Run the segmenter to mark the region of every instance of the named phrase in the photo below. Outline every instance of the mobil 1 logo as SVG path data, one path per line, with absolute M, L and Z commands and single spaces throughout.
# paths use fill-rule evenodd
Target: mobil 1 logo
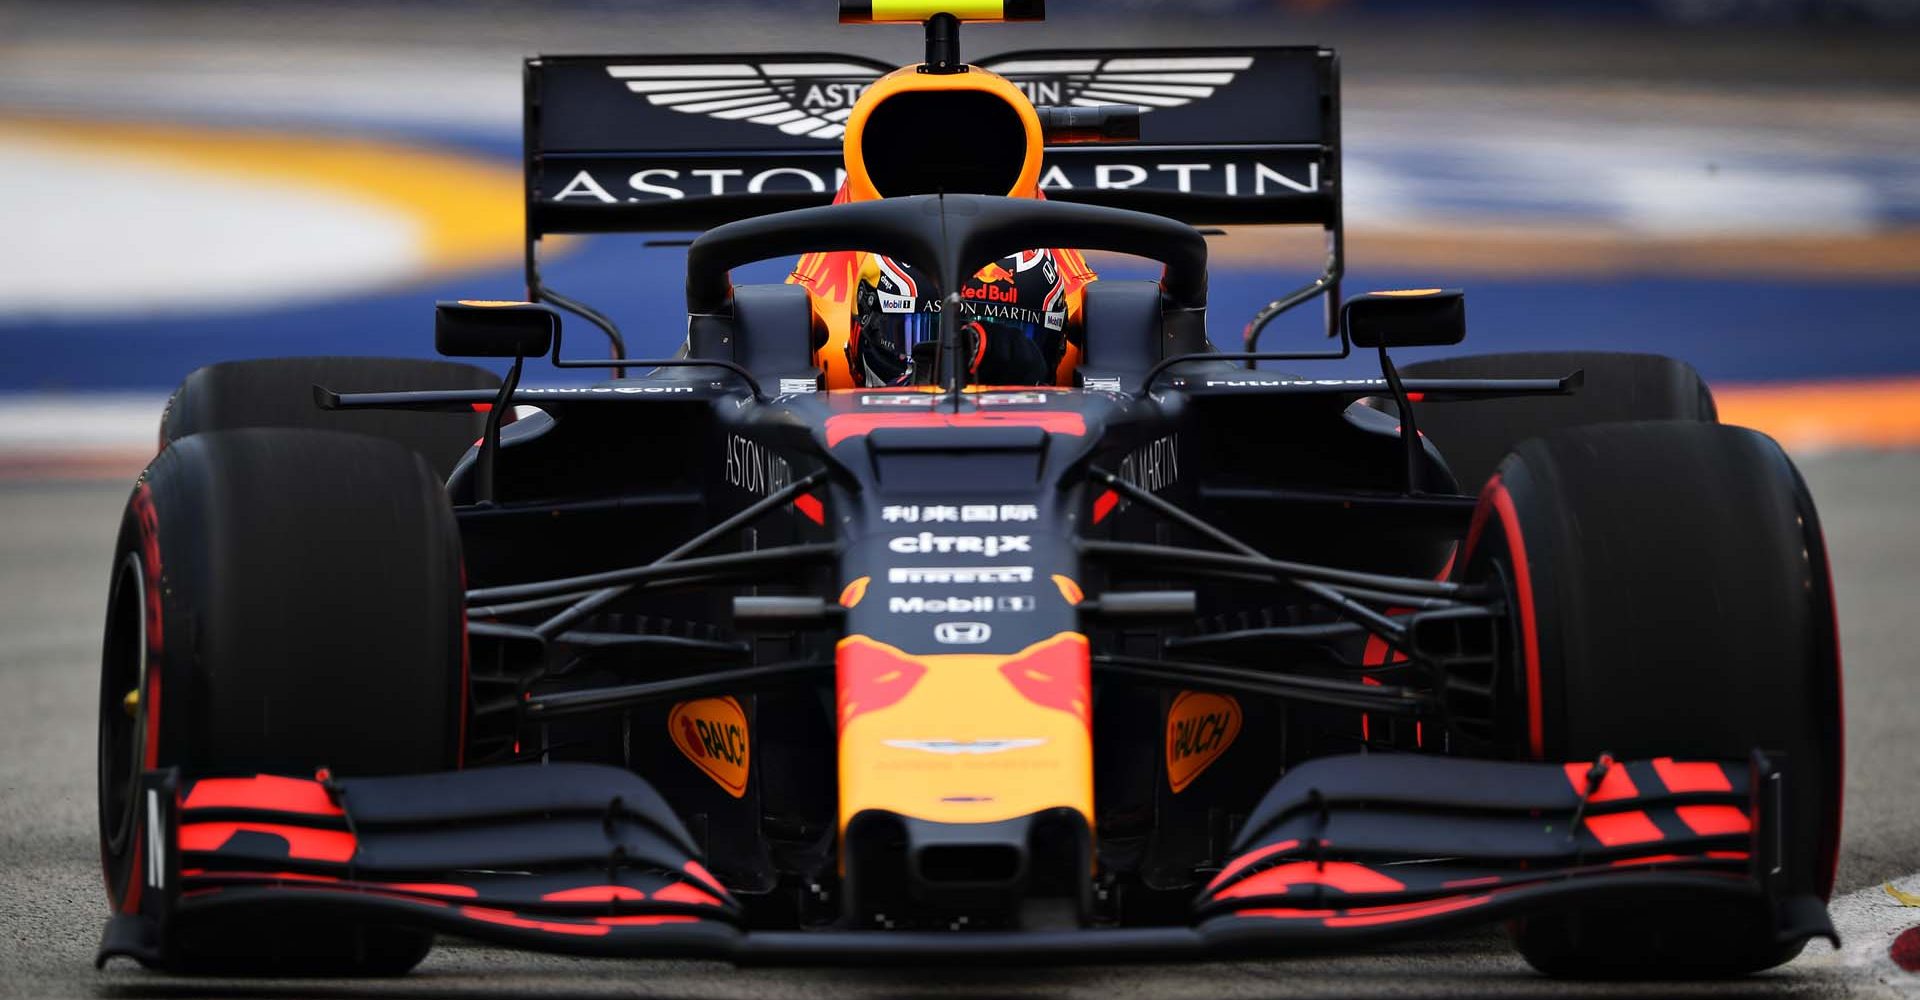
M 903 615 L 936 614 L 977 614 L 1031 612 L 1037 607 L 1037 600 L 1030 594 L 961 594 L 929 597 L 925 596 L 890 596 L 888 603 L 889 613 Z

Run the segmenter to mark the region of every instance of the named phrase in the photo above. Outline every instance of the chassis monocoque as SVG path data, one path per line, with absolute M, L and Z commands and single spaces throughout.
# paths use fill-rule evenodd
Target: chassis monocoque
M 404 971 L 440 932 L 580 954 L 726 957 L 738 961 L 1094 960 L 1295 953 L 1510 917 L 1523 954 L 1548 972 L 1743 971 L 1775 965 L 1823 934 L 1838 833 L 1838 660 L 1823 543 L 1806 489 L 1774 443 L 1719 423 L 1692 369 L 1666 359 L 1610 354 L 1501 355 L 1396 368 L 1389 346 L 1458 341 L 1465 313 L 1455 293 L 1357 297 L 1336 315 L 1337 343 L 1378 349 L 1383 377 L 1321 379 L 1272 371 L 1289 354 L 1215 351 L 1206 335 L 1206 240 L 1186 222 L 1119 208 L 974 195 L 926 195 L 751 216 L 708 231 L 688 252 L 688 348 L 679 358 L 588 362 L 646 371 L 591 386 L 522 387 L 523 360 L 559 350 L 559 314 L 541 304 L 444 303 L 438 316 L 442 353 L 514 358 L 505 380 L 449 363 L 303 358 L 213 366 L 181 387 L 121 528 L 102 675 L 102 856 L 115 912 L 101 950 L 167 969 Z M 733 286 L 728 272 L 751 261 L 826 248 L 928 261 L 949 291 L 980 261 L 1059 244 L 1147 256 L 1166 265 L 1159 282 L 1096 282 L 1086 291 L 1084 360 L 1075 387 L 965 385 L 951 310 L 933 380 L 921 387 L 819 391 L 807 292 L 795 286 Z

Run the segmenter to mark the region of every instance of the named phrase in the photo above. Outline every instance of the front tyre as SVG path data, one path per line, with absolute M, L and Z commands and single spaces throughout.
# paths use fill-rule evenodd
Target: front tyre
M 322 766 L 343 777 L 449 770 L 460 762 L 465 681 L 459 539 L 444 491 L 423 459 L 399 444 L 355 434 L 276 428 L 201 433 L 175 441 L 144 473 L 126 509 L 116 550 L 102 663 L 99 775 L 101 846 L 109 899 L 118 912 L 137 910 L 141 867 L 135 796 L 140 771 L 175 766 L 190 774 L 311 773 Z M 181 926 L 169 942 L 169 968 L 217 973 L 376 974 L 404 972 L 426 955 L 431 935 L 383 927 L 302 920 L 238 925 L 202 922 Z
M 1604 751 L 1622 759 L 1661 757 L 1743 759 L 1756 747 L 1785 762 L 1786 893 L 1828 899 L 1838 850 L 1842 754 L 1839 656 L 1826 552 L 1814 507 L 1801 477 L 1776 442 L 1752 430 L 1686 420 L 1599 425 L 1567 430 L 1521 443 L 1487 484 L 1464 565 L 1467 579 L 1501 580 L 1510 590 L 1518 651 L 1507 729 L 1518 754 L 1556 761 L 1590 760 Z M 1528 961 L 1543 972 L 1571 976 L 1713 976 L 1741 974 L 1781 964 L 1799 952 L 1803 937 L 1778 933 L 1773 908 L 1758 902 L 1734 906 L 1681 899 L 1589 907 L 1518 921 L 1515 942 Z

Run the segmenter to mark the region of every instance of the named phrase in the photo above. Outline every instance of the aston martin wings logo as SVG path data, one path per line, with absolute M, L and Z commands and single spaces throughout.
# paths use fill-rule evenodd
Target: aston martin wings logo
M 1020 56 L 984 61 L 982 67 L 1005 77 L 1021 87 L 1036 105 L 1093 106 L 1123 104 L 1137 105 L 1145 111 L 1176 107 L 1207 98 L 1252 66 L 1255 57 L 1236 55 L 1146 56 L 1031 58 Z
M 653 106 L 681 112 L 775 127 L 787 135 L 827 140 L 841 138 L 855 102 L 883 71 L 879 67 L 852 62 L 787 61 L 609 65 L 606 72 Z M 1017 56 L 986 60 L 981 67 L 1011 79 L 1037 105 L 1097 106 L 1128 103 L 1147 111 L 1177 107 L 1205 99 L 1253 65 L 1254 56 L 1230 55 L 1029 58 Z
M 776 127 L 786 135 L 835 140 L 845 132 L 844 124 L 860 94 L 882 73 L 877 67 L 848 62 L 791 62 L 609 65 L 606 71 L 650 104 L 685 113 Z

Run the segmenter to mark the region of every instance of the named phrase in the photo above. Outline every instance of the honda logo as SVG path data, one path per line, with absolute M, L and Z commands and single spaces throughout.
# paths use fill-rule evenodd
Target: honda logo
M 934 631 L 935 640 L 943 644 L 956 645 L 975 645 L 987 642 L 991 636 L 991 628 L 988 624 L 979 622 L 944 622 L 936 625 Z

